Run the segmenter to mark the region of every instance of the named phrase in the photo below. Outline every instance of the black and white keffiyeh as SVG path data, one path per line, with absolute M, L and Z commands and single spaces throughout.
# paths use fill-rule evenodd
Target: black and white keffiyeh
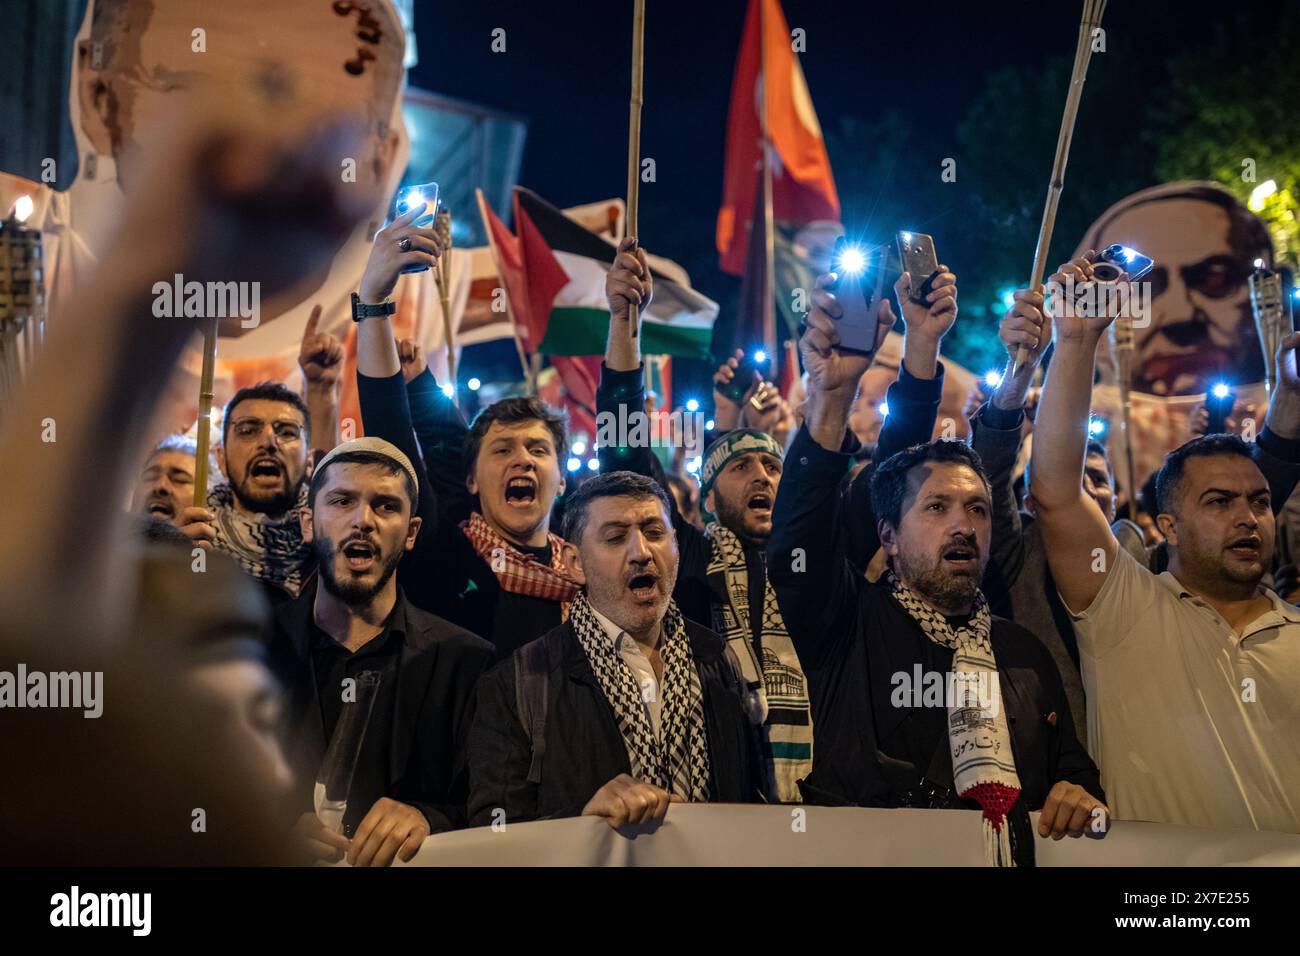
M 685 630 L 684 621 L 674 601 L 670 602 L 662 623 L 663 637 L 659 648 L 664 670 L 661 691 L 662 712 L 660 734 L 657 738 L 642 700 L 642 689 L 597 618 L 584 591 L 580 591 L 571 604 L 568 622 L 573 628 L 602 691 L 613 710 L 628 753 L 632 776 L 641 781 L 651 783 L 690 802 L 706 802 L 709 798 L 710 761 L 705 728 L 702 687 Z
M 886 578 L 894 598 L 922 629 L 930 641 L 953 650 L 953 698 L 948 701 L 948 728 L 956 790 L 961 797 L 978 802 L 983 814 L 986 858 L 991 865 L 1014 866 L 1006 815 L 1022 790 L 1014 762 L 1009 729 L 997 679 L 997 667 L 990 639 L 992 619 L 984 594 L 977 592 L 970 622 L 955 630 L 944 615 L 932 607 L 889 571 Z M 979 688 L 992 688 L 998 700 L 980 699 Z
M 214 523 L 216 548 L 230 555 L 248 575 L 282 588 L 295 597 L 299 596 L 303 580 L 303 569 L 310 559 L 311 547 L 303 538 L 298 514 L 307 504 L 308 489 L 305 483 L 300 487 L 295 505 L 283 514 L 275 516 L 259 514 L 252 518 L 239 514 L 234 505 L 234 491 L 227 482 L 213 486 L 208 495 L 208 506 L 216 515 Z

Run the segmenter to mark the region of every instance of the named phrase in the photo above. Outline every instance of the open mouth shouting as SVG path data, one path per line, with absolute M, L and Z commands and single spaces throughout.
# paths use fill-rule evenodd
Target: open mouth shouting
M 770 492 L 764 491 L 753 493 L 747 500 L 746 505 L 749 510 L 757 513 L 761 516 L 770 517 L 774 500 L 774 496 Z
M 1257 535 L 1244 536 L 1229 543 L 1227 550 L 1232 556 L 1243 560 L 1256 561 L 1261 560 L 1262 541 Z
M 176 516 L 176 504 L 170 497 L 154 496 L 149 499 L 147 506 L 147 515 L 170 521 Z
M 659 576 L 651 570 L 642 570 L 631 573 L 626 580 L 626 585 L 634 601 L 639 604 L 653 604 L 657 599 L 659 592 Z
M 361 575 L 377 565 L 380 554 L 378 548 L 364 539 L 356 538 L 345 542 L 339 549 L 345 560 L 350 571 Z
M 250 482 L 260 487 L 279 487 L 284 478 L 285 472 L 284 467 L 280 461 L 270 456 L 263 456 L 251 461 L 247 472 Z
M 505 489 L 504 495 L 507 506 L 528 508 L 536 503 L 538 492 L 538 483 L 536 479 L 530 476 L 515 476 L 508 480 Z
M 978 550 L 975 546 L 967 543 L 955 543 L 948 546 L 942 553 L 942 562 L 954 572 L 975 574 L 979 574 Z

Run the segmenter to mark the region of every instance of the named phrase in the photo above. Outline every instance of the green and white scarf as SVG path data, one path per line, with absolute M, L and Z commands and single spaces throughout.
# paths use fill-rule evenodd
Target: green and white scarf
M 746 708 L 755 727 L 761 727 L 766 761 L 765 788 L 768 798 L 783 803 L 801 803 L 798 781 L 811 773 L 813 757 L 813 727 L 807 680 L 783 620 L 771 582 L 765 577 L 759 648 L 761 660 L 752 640 L 749 598 L 749 578 L 743 545 L 733 531 L 712 520 L 705 527 L 713 548 L 707 571 L 714 630 L 725 639 L 739 664 L 747 692 Z

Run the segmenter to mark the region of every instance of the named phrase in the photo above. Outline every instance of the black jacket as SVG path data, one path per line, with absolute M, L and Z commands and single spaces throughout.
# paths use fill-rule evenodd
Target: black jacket
M 476 683 L 493 662 L 492 646 L 468 632 L 410 604 L 400 593 L 387 627 L 401 638 L 395 705 L 388 741 L 365 738 L 362 748 L 385 747 L 388 753 L 386 779 L 368 782 L 354 778 L 348 813 L 359 800 L 365 812 L 382 795 L 419 808 L 428 820 L 432 832 L 464 826 L 467 789 L 467 747 Z M 312 651 L 313 624 L 312 613 L 316 590 L 315 582 L 296 600 L 278 609 L 269 649 L 270 666 L 286 690 L 288 717 L 286 750 L 298 783 L 298 802 L 304 811 L 311 809 L 313 786 L 327 747 Z
M 399 580 L 412 603 L 488 639 L 502 657 L 561 623 L 560 602 L 504 592 L 487 562 L 476 552 L 459 527 L 477 505 L 465 486 L 464 445 L 467 429 L 456 407 L 443 394 L 427 370 L 406 386 L 401 372 L 384 379 L 357 374 L 358 394 L 366 432 L 391 442 L 406 454 L 417 470 L 420 488 L 418 514 L 424 521 L 413 550 L 404 556 L 398 570 Z
M 605 697 L 570 624 L 565 623 L 539 639 L 553 643 L 552 661 L 558 662 L 548 671 L 548 701 L 540 785 L 527 781 L 533 752 L 517 711 L 515 658 L 504 660 L 481 679 L 469 747 L 470 791 L 468 810 L 471 825 L 493 824 L 497 808 L 504 810 L 506 823 L 578 815 L 598 789 L 620 774 L 631 774 L 627 751 L 613 711 Z M 686 619 L 685 627 L 701 682 L 711 770 L 710 800 L 716 802 L 758 802 L 759 777 L 753 759 L 754 736 L 720 636 Z
M 926 793 L 952 789 L 952 763 L 947 751 L 946 711 L 941 707 L 894 706 L 895 675 L 950 670 L 952 652 L 930 641 L 882 585 L 870 585 L 846 566 L 842 520 L 837 520 L 839 485 L 848 457 L 822 449 L 803 427 L 790 448 L 775 506 L 773 535 L 769 541 L 769 567 L 788 628 L 809 678 L 817 736 L 814 769 L 804 789 L 808 802 L 878 806 L 962 806 L 950 798 L 937 800 Z M 1104 801 L 1098 770 L 1075 736 L 1068 702 L 1050 655 L 1032 635 L 1010 621 L 995 618 L 991 636 L 1023 799 L 1028 809 L 1039 809 L 1054 782 L 1067 779 Z M 794 550 L 802 548 L 802 560 L 795 560 Z

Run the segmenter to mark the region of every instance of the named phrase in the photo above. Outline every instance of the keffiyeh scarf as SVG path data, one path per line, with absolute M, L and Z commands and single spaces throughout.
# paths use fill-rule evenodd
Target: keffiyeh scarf
M 933 642 L 954 651 L 953 663 L 955 699 L 948 701 L 949 736 L 956 790 L 962 798 L 974 800 L 982 809 L 986 860 L 996 866 L 1014 866 L 1006 815 L 1022 789 L 1015 767 L 1007 718 L 1000 698 L 992 714 L 979 700 L 980 675 L 984 675 L 983 686 L 996 688 L 997 667 L 990 640 L 991 616 L 983 593 L 977 593 L 970 623 L 955 630 L 947 619 L 889 572 L 886 576 L 894 598 Z
M 282 588 L 296 598 L 300 593 L 303 581 L 303 569 L 310 559 L 311 547 L 303 538 L 299 518 L 300 510 L 306 506 L 308 490 L 305 484 L 300 487 L 295 505 L 283 514 L 273 516 L 261 513 L 249 518 L 236 511 L 233 489 L 227 482 L 211 488 L 207 500 L 209 509 L 215 513 L 215 545 L 217 549 L 230 555 L 248 575 Z
M 663 620 L 660 652 L 663 664 L 660 735 L 656 737 L 637 680 L 594 613 L 584 591 L 577 594 L 570 607 L 569 621 L 606 699 L 610 704 L 628 753 L 632 777 L 651 783 L 692 803 L 709 801 L 710 760 L 705 727 L 702 687 L 677 603 L 671 601 Z
M 752 641 L 749 576 L 743 545 L 733 531 L 712 520 L 705 529 L 713 547 L 707 571 L 714 630 L 725 639 L 739 662 L 747 693 L 746 703 L 752 723 L 763 728 L 767 766 L 765 770 L 768 797 L 783 803 L 801 802 L 798 781 L 811 773 L 813 754 L 813 728 L 807 681 L 781 615 L 770 579 L 765 581 L 758 654 Z
M 490 526 L 477 510 L 459 526 L 477 554 L 489 565 L 502 589 L 508 592 L 561 602 L 562 619 L 567 619 L 570 603 L 578 592 L 579 584 L 564 572 L 561 556 L 564 540 L 552 533 L 548 534 L 551 550 L 551 563 L 549 567 L 542 564 L 533 557 L 520 551 Z

